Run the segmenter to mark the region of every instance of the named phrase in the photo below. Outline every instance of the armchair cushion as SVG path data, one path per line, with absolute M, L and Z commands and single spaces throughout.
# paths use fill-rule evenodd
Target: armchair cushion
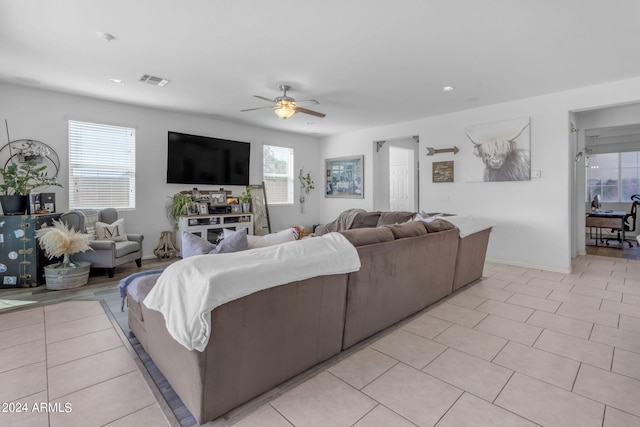
M 119 258 L 128 254 L 136 252 L 141 250 L 140 243 L 133 241 L 123 240 L 125 241 L 119 241 L 115 243 L 116 258 Z
M 97 240 L 109 240 L 118 242 L 119 241 L 126 241 L 127 239 L 124 226 L 124 218 L 122 218 L 117 220 L 111 224 L 104 223 L 99 221 L 95 223 L 95 227 L 96 237 Z

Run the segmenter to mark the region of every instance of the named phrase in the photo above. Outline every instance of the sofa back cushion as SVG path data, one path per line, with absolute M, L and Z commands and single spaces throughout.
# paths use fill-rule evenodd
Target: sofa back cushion
M 351 226 L 350 229 L 373 228 L 377 226 L 379 219 L 381 213 L 378 211 L 373 212 L 363 212 L 356 214 Z
M 399 239 L 409 237 L 414 237 L 422 235 L 427 233 L 427 229 L 423 223 L 419 221 L 410 221 L 405 223 L 389 225 L 383 227 L 390 229 L 395 239 Z
M 430 222 L 425 222 L 424 224 L 426 227 L 428 232 L 430 233 L 444 231 L 454 229 L 455 227 L 454 225 L 447 221 L 442 219 L 437 219 Z
M 415 216 L 414 212 L 395 211 L 391 212 L 381 212 L 377 224 L 378 228 L 379 226 L 395 224 L 400 224 L 406 222 L 410 220 Z
M 387 227 L 382 227 L 378 228 L 367 228 L 346 230 L 339 233 L 343 234 L 355 247 L 391 241 L 394 241 L 394 236 L 391 230 Z

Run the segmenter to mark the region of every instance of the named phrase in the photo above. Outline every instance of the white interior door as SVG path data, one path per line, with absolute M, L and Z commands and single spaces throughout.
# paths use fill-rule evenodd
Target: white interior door
M 374 142 L 374 174 L 373 209 L 381 211 L 417 211 L 419 205 L 418 194 L 418 144 L 412 136 L 383 142 Z
M 389 209 L 391 211 L 415 211 L 414 200 L 412 188 L 413 184 L 413 151 L 408 149 L 393 146 L 389 146 Z

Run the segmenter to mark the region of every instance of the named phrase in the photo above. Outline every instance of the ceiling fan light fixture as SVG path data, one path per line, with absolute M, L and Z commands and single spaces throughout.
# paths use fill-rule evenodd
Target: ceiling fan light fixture
M 291 101 L 282 101 L 279 103 L 279 107 L 274 109 L 275 114 L 282 119 L 286 119 L 290 117 L 296 113 L 295 107 L 296 107 L 295 103 Z

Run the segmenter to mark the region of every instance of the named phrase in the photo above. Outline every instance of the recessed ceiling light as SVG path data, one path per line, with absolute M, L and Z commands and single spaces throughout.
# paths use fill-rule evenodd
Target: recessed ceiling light
M 453 86 L 443 86 L 442 89 L 442 91 L 447 92 L 455 90 Z
M 116 84 L 123 84 L 126 82 L 122 81 L 124 80 L 111 78 L 107 80 L 109 80 L 109 82 Z
M 104 32 L 97 32 L 98 37 L 107 42 L 114 40 L 116 38 L 112 34 Z

